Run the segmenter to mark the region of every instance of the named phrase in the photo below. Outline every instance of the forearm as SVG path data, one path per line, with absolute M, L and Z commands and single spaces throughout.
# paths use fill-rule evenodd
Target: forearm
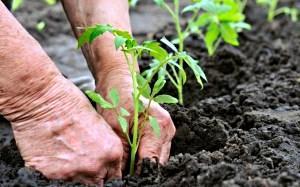
M 30 35 L 13 16 L 7 9 L 0 0 L 0 70 L 1 74 L 0 79 L 0 96 L 5 93 L 13 94 L 17 94 L 19 92 L 24 92 L 28 88 L 28 84 L 31 84 L 30 88 L 31 87 L 39 86 L 38 85 L 44 81 L 42 79 L 38 82 L 31 82 L 31 79 L 35 76 L 40 75 L 49 76 L 53 75 L 53 77 L 60 74 L 58 70 L 53 63 L 42 49 L 38 42 L 31 37 Z M 21 82 L 24 84 L 19 84 L 18 90 L 15 85 Z
M 82 28 L 93 25 L 98 24 L 109 24 L 116 28 L 124 30 L 131 32 L 131 28 L 130 24 L 129 13 L 128 0 L 116 0 L 112 1 L 104 0 L 62 0 L 63 5 L 66 13 L 71 24 L 74 32 L 77 37 L 83 32 Z M 122 72 L 122 68 L 126 74 L 128 68 L 125 61 L 124 57 L 121 51 L 117 51 L 114 46 L 113 37 L 111 34 L 108 33 L 94 41 L 91 45 L 87 45 L 83 48 L 83 52 L 88 62 L 90 68 L 96 80 L 97 81 L 101 80 L 108 73 L 113 71 L 117 69 Z

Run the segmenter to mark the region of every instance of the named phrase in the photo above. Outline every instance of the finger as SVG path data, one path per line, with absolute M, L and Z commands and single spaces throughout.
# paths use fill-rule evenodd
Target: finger
M 164 140 L 165 139 L 163 134 L 161 134 L 161 137 L 159 137 L 155 136 L 151 129 L 149 129 L 149 125 L 148 124 L 145 128 L 144 134 L 141 138 L 141 139 L 138 152 L 139 160 L 139 164 L 145 158 L 149 158 L 150 160 L 155 161 L 160 158 L 161 151 Z
M 111 167 L 108 168 L 106 179 L 107 180 L 117 179 L 122 178 L 122 164 L 121 159 L 119 163 L 110 163 L 112 164 Z M 114 164 L 116 165 L 113 165 Z
M 159 163 L 163 165 L 165 165 L 166 164 L 168 160 L 170 155 L 171 143 L 172 142 L 168 142 L 166 143 L 162 146 L 161 153 L 159 159 Z

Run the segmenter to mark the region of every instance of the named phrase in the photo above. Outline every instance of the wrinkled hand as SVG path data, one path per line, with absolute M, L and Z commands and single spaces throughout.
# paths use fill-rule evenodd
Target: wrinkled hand
M 62 78 L 53 85 L 49 88 L 45 87 L 46 91 L 33 91 L 30 96 L 22 94 L 22 101 L 26 101 L 26 103 L 30 103 L 22 108 L 25 115 L 17 113 L 12 113 L 11 120 L 16 141 L 26 166 L 37 170 L 44 174 L 47 178 L 54 179 L 58 179 L 73 180 L 89 184 L 97 184 L 102 187 L 105 179 L 118 178 L 122 176 L 121 172 L 123 149 L 120 139 L 102 117 L 95 111 L 86 98 L 75 86 Z M 43 93 L 43 97 L 39 97 Z
M 160 164 L 165 164 L 168 160 L 170 152 L 171 146 L 171 142 L 176 130 L 169 113 L 158 104 L 152 101 L 149 114 L 157 119 L 160 126 L 160 137 L 157 137 L 154 133 L 151 126 L 147 123 L 142 130 L 142 134 L 138 152 L 139 164 L 145 158 L 149 158 L 154 161 L 158 160 Z M 128 74 L 120 72 L 114 72 L 106 76 L 105 80 L 101 81 L 97 87 L 97 91 L 103 95 L 106 96 L 109 91 L 113 88 L 117 89 L 119 93 L 120 97 L 120 106 L 124 108 L 132 114 L 128 119 L 129 123 L 133 121 L 133 113 L 134 109 L 133 104 L 132 93 L 131 78 Z M 112 111 L 108 110 L 104 110 L 98 107 L 98 111 L 111 126 L 114 130 L 120 137 L 122 141 L 125 153 L 123 156 L 123 167 L 124 167 L 128 158 L 129 150 L 129 146 L 125 137 L 117 120 L 116 114 Z M 148 101 L 147 99 L 144 99 L 144 104 L 147 105 Z

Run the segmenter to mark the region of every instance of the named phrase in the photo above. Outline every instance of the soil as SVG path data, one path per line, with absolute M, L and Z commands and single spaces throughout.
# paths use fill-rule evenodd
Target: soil
M 187 50 L 196 58 L 200 60 L 209 80 L 202 91 L 191 75 L 185 87 L 185 106 L 165 106 L 170 113 L 177 128 L 176 136 L 173 141 L 170 160 L 166 166 L 162 167 L 145 160 L 143 164 L 143 168 L 140 176 L 132 177 L 127 176 L 122 180 L 107 182 L 107 186 L 185 186 L 266 187 L 293 187 L 300 186 L 300 44 L 300 22 L 294 23 L 285 17 L 280 17 L 271 23 L 266 21 L 264 11 L 250 3 L 247 7 L 247 21 L 253 25 L 252 30 L 241 34 L 240 41 L 240 47 L 237 48 L 222 44 L 213 58 L 208 56 L 201 40 L 194 35 L 186 41 Z M 23 161 L 16 147 L 9 124 L 4 122 L 0 126 L 0 186 L 54 186 L 85 186 L 79 184 L 67 183 L 60 181 L 49 181 L 40 174 L 24 167 Z M 170 38 L 174 33 L 174 28 L 170 24 L 154 34 L 154 38 L 160 38 L 163 34 Z M 31 30 L 38 39 L 47 43 L 46 38 L 55 37 L 55 30 L 46 36 Z M 58 21 L 52 26 L 52 30 L 66 24 L 65 18 L 59 21 L 46 15 L 46 19 Z M 166 90 L 173 93 L 173 89 L 169 85 Z M 69 28 L 65 28 L 66 36 L 69 35 Z M 29 11 L 23 10 L 24 15 Z

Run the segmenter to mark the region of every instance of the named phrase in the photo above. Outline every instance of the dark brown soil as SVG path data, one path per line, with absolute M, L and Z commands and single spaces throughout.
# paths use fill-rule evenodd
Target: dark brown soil
M 172 148 L 172 156 L 166 167 L 160 167 L 145 160 L 141 176 L 137 177 L 126 177 L 121 181 L 108 182 L 106 186 L 184 186 L 218 186 L 235 187 L 239 186 L 252 187 L 296 187 L 300 186 L 300 34 L 300 23 L 292 23 L 289 19 L 282 17 L 271 23 L 265 21 L 263 10 L 252 5 L 247 8 L 248 21 L 254 26 L 252 30 L 241 35 L 239 48 L 222 45 L 214 57 L 208 57 L 202 41 L 195 37 L 191 37 L 186 43 L 187 51 L 200 60 L 209 80 L 204 89 L 200 91 L 192 75 L 187 84 L 185 94 L 186 106 L 165 106 L 170 112 L 177 129 Z M 9 125 L 0 126 L 0 186 L 76 186 L 75 184 L 56 181 L 49 181 L 37 173 L 24 168 L 24 164 L 15 145 Z M 173 27 L 169 25 L 161 32 L 156 33 L 155 38 L 166 34 L 169 38 L 174 33 Z M 169 85 L 167 91 L 173 92 Z

